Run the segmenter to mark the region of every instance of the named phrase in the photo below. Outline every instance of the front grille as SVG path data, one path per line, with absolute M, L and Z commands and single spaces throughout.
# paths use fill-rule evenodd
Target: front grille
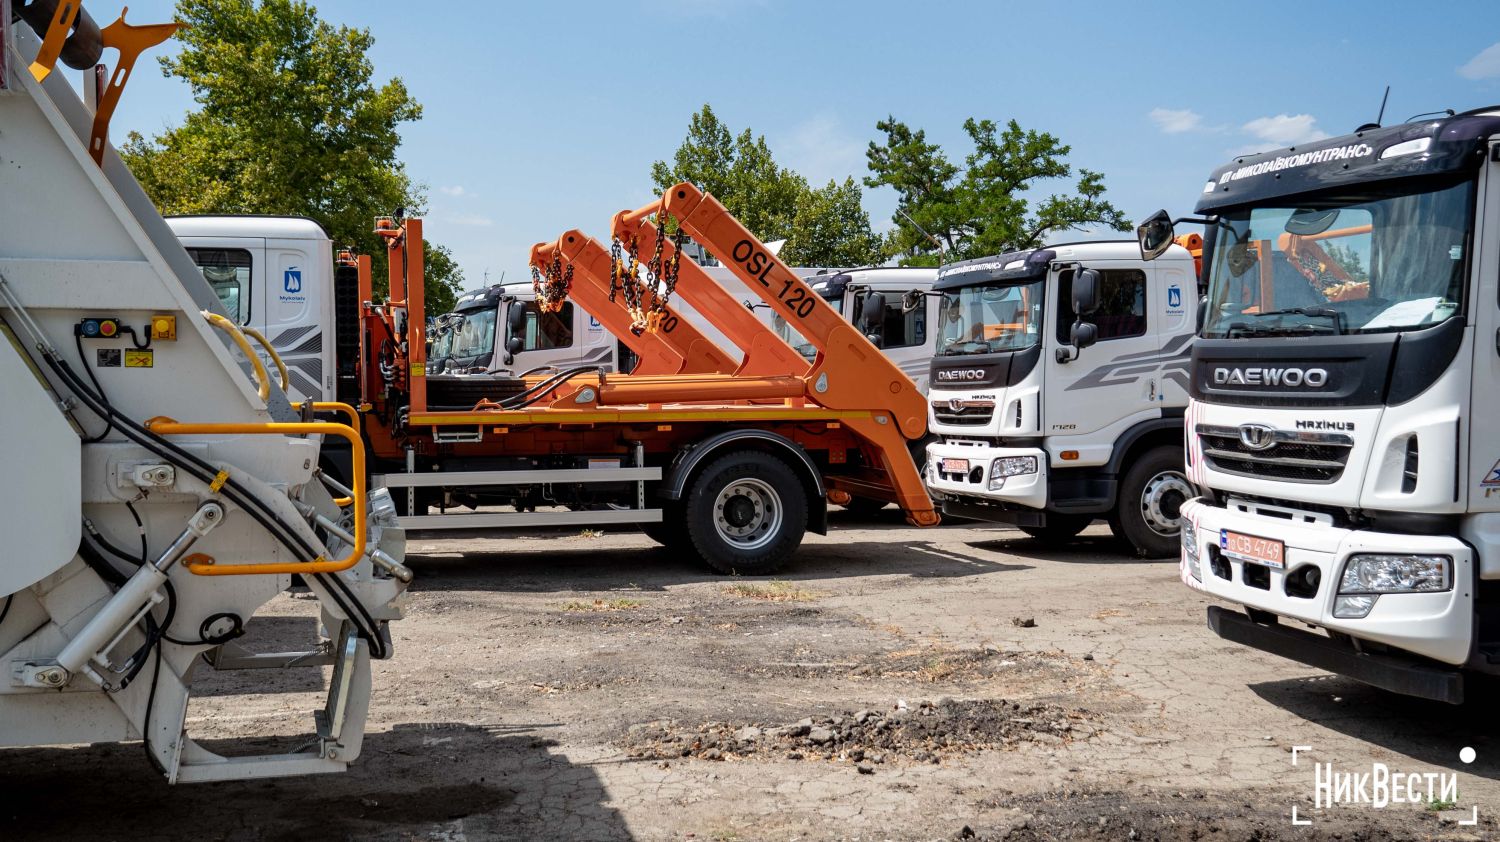
M 966 401 L 933 401 L 932 406 L 936 423 L 961 426 L 983 426 L 990 422 L 994 414 L 995 402 L 988 400 L 970 400 Z
M 1252 449 L 1243 442 L 1239 428 L 1199 425 L 1196 430 L 1204 459 L 1211 469 L 1234 475 L 1308 483 L 1325 484 L 1336 482 L 1342 474 L 1353 446 L 1353 439 L 1348 435 L 1277 430 L 1270 432 L 1271 444 L 1261 449 Z

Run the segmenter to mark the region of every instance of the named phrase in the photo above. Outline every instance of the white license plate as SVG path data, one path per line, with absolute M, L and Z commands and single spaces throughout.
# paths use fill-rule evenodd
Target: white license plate
M 1242 534 L 1228 530 L 1221 530 L 1220 539 L 1220 549 L 1223 554 L 1237 560 L 1279 569 L 1285 569 L 1285 547 L 1283 541 Z
M 947 457 L 942 459 L 941 468 L 943 473 L 967 473 L 969 468 L 969 464 L 967 459 Z

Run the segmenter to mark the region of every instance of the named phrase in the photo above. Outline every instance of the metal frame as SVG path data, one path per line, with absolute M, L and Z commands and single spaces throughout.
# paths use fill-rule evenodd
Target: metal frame
M 442 472 L 374 475 L 372 479 L 372 487 L 407 488 L 409 497 L 409 511 L 415 511 L 415 490 L 419 487 L 463 486 L 468 488 L 585 483 L 636 482 L 636 508 L 586 511 L 540 512 L 484 512 L 398 517 L 398 524 L 404 528 L 431 530 L 544 526 L 583 526 L 626 523 L 659 523 L 664 518 L 660 508 L 646 508 L 645 484 L 662 480 L 662 469 L 658 467 L 634 467 L 628 468 Z M 643 449 L 637 446 L 637 461 L 643 459 Z

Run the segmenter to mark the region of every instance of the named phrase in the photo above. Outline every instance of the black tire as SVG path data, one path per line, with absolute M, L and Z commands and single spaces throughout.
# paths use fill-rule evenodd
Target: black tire
M 760 575 L 778 570 L 799 546 L 808 522 L 807 494 L 798 476 L 786 462 L 763 452 L 746 450 L 729 453 L 711 462 L 694 477 L 683 501 L 686 531 L 693 550 L 711 569 L 724 574 Z
M 658 523 L 642 523 L 638 525 L 641 532 L 654 541 L 673 551 L 693 552 L 691 543 L 686 526 L 683 505 L 678 501 L 663 501 L 662 510 L 662 521 Z
M 1072 539 L 1093 522 L 1094 516 L 1088 515 L 1048 514 L 1046 526 L 1019 526 L 1021 531 L 1032 538 L 1049 543 L 1061 543 Z
M 1119 485 L 1117 507 L 1110 519 L 1110 526 L 1115 535 L 1130 546 L 1137 555 L 1146 558 L 1164 558 L 1176 556 L 1180 551 L 1180 529 L 1176 524 L 1181 505 L 1194 495 L 1185 478 L 1182 448 L 1170 446 L 1160 446 L 1144 452 L 1126 471 Z M 1170 529 L 1165 528 L 1170 520 Z

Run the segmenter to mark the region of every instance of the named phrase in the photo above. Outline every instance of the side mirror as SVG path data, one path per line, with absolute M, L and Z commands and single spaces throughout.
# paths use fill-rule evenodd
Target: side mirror
M 883 348 L 883 337 L 877 333 L 866 334 L 866 338 L 878 349 Z
M 882 293 L 872 292 L 863 298 L 860 316 L 861 324 L 867 333 L 875 333 L 883 325 L 886 306 L 886 298 Z
M 905 293 L 902 298 L 902 314 L 914 312 L 923 304 L 924 292 L 920 289 L 912 289 Z
M 1090 347 L 1097 342 L 1097 328 L 1093 323 L 1080 321 L 1074 324 L 1071 329 L 1071 343 L 1079 349 Z
M 1166 251 L 1173 243 L 1175 232 L 1172 220 L 1169 214 L 1164 209 L 1158 211 L 1137 227 L 1137 235 L 1142 259 L 1146 261 L 1154 260 Z
M 1094 269 L 1082 269 L 1075 273 L 1072 284 L 1072 300 L 1074 313 L 1080 317 L 1089 315 L 1096 311 L 1098 306 L 1098 297 L 1101 275 L 1099 271 Z
M 510 336 L 515 337 L 525 333 L 527 308 L 521 301 L 512 301 L 509 305 L 507 312 L 507 320 Z
M 522 352 L 524 345 L 524 341 L 522 337 L 518 335 L 513 334 L 507 338 L 505 346 L 507 353 L 512 355 Z

